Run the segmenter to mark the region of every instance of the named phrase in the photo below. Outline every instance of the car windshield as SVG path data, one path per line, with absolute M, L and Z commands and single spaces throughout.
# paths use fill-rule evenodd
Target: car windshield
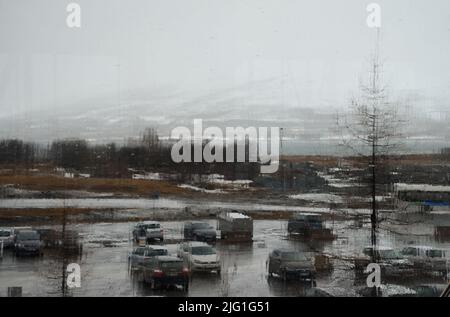
M 195 255 L 209 255 L 216 254 L 216 252 L 212 247 L 208 246 L 198 246 L 196 247 L 192 247 L 192 254 Z
M 192 225 L 192 228 L 197 229 L 206 229 L 210 228 L 209 224 L 207 223 L 196 223 Z
M 11 233 L 8 231 L 0 231 L 0 237 L 7 237 L 11 236 Z
M 380 259 L 400 259 L 402 258 L 396 251 L 392 250 L 380 250 L 378 251 Z
M 135 249 L 133 253 L 136 254 L 141 254 L 142 256 L 143 252 L 144 254 L 145 248 L 138 248 L 136 249 Z
M 440 258 L 444 257 L 444 252 L 440 250 L 427 250 L 426 254 L 427 254 L 428 257 L 435 258 Z
M 18 240 L 38 240 L 40 239 L 39 234 L 38 234 L 35 232 L 22 232 L 18 234 Z
M 168 255 L 168 251 L 165 249 L 150 249 L 148 253 L 148 255 L 153 256 L 159 256 Z
M 281 258 L 286 261 L 302 261 L 306 260 L 306 258 L 303 254 L 296 252 L 284 252 L 283 254 L 282 252 Z
M 160 224 L 147 224 L 142 227 L 145 229 L 158 229 L 160 228 Z
M 161 267 L 164 269 L 177 270 L 181 271 L 183 268 L 183 262 L 179 261 L 170 261 L 166 262 L 162 262 L 161 264 Z

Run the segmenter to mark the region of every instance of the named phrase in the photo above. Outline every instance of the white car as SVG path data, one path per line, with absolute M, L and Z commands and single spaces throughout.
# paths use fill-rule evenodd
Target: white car
M 0 228 L 0 246 L 3 242 L 3 248 L 10 248 L 14 246 L 14 230 L 10 228 Z
M 355 269 L 358 274 L 362 274 L 369 264 L 373 261 L 373 257 L 376 257 L 381 268 L 383 276 L 396 277 L 404 277 L 408 276 L 411 277 L 415 275 L 414 264 L 408 259 L 403 255 L 390 247 L 378 246 L 374 249 L 371 245 L 363 249 L 363 255 L 359 256 L 354 259 Z
M 182 244 L 181 243 L 177 252 L 178 257 L 184 260 L 184 261 L 192 272 L 198 271 L 209 272 L 215 271 L 219 275 L 221 270 L 221 265 L 220 258 L 215 249 L 206 243 L 202 242 L 187 242 Z
M 446 276 L 449 270 L 448 263 L 445 252 L 446 251 L 427 246 L 409 246 L 402 249 L 402 254 L 407 258 L 413 262 L 415 268 L 424 270 L 430 272 L 436 272 L 440 273 L 444 276 Z
M 163 234 L 163 230 L 161 227 L 160 223 L 152 221 L 145 221 L 140 223 L 139 223 L 134 227 L 133 232 L 133 237 L 136 242 L 139 242 L 139 239 L 144 238 L 148 243 L 152 240 L 158 239 L 162 242 L 164 239 Z

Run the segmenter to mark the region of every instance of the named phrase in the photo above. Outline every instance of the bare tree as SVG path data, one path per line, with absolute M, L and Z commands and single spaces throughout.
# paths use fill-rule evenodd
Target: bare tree
M 159 151 L 160 143 L 158 134 L 156 129 L 152 128 L 146 128 L 142 135 L 141 140 L 142 145 L 147 149 L 152 152 L 153 152 L 157 153 Z
M 337 116 L 337 125 L 342 134 L 342 145 L 349 149 L 358 156 L 368 172 L 365 178 L 368 185 L 371 198 L 371 223 L 372 227 L 371 236 L 371 241 L 373 246 L 377 245 L 376 236 L 378 221 L 378 211 L 376 198 L 380 185 L 387 183 L 383 173 L 390 155 L 399 150 L 401 143 L 401 129 L 404 123 L 399 114 L 399 103 L 394 103 L 389 101 L 387 90 L 382 81 L 382 66 L 379 61 L 377 50 L 373 57 L 367 81 L 360 81 L 360 93 L 351 100 L 351 113 L 341 118 Z

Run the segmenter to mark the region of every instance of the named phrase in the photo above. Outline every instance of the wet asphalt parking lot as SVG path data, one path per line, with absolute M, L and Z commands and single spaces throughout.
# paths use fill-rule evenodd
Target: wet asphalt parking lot
M 355 296 L 355 289 L 364 285 L 364 281 L 355 280 L 352 264 L 347 258 L 357 254 L 364 246 L 369 245 L 369 229 L 367 225 L 350 221 L 326 222 L 327 227 L 333 227 L 338 236 L 337 240 L 325 242 L 293 240 L 287 236 L 287 221 L 271 220 L 254 220 L 254 243 L 242 243 L 230 244 L 218 241 L 216 248 L 221 257 L 222 269 L 220 276 L 213 273 L 197 273 L 192 276 L 188 293 L 177 289 L 152 291 L 143 281 L 139 271 L 131 270 L 128 261 L 128 253 L 136 246 L 131 240 L 131 229 L 134 223 L 113 223 L 79 224 L 70 225 L 69 228 L 78 231 L 82 237 L 83 247 L 82 255 L 63 260 L 60 256 L 47 252 L 41 257 L 23 257 L 17 258 L 7 249 L 0 263 L 0 296 L 7 296 L 7 287 L 16 286 L 22 287 L 23 296 L 61 296 L 63 269 L 67 263 L 78 263 L 81 268 L 81 287 L 69 290 L 66 295 L 75 296 L 248 296 L 252 297 L 269 296 L 313 296 L 317 294 L 308 282 L 293 281 L 285 282 L 276 277 L 268 277 L 266 263 L 269 252 L 275 248 L 287 248 L 315 254 L 324 253 L 334 256 L 333 269 L 329 272 L 319 273 L 316 282 L 319 289 L 332 290 L 333 294 Z M 379 238 L 382 244 L 399 248 L 410 243 L 427 243 L 446 249 L 450 249 L 450 244 L 440 243 L 428 236 L 412 236 L 380 232 Z M 176 254 L 177 242 L 182 240 L 183 222 L 166 221 L 161 223 L 165 231 L 166 244 L 170 253 Z M 395 281 L 395 283 L 407 286 L 422 284 L 445 284 L 441 280 L 418 277 L 412 281 Z M 216 226 L 215 220 L 207 220 L 211 225 Z

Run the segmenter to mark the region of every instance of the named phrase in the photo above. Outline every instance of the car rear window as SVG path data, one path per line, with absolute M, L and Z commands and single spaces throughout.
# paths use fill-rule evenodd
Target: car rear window
M 165 249 L 155 249 L 157 250 L 151 249 L 153 250 L 149 250 L 147 254 L 149 256 L 161 256 L 168 255 L 168 251 Z
M 209 224 L 205 223 L 196 223 L 191 226 L 195 229 L 208 229 L 210 227 Z
M 35 232 L 20 232 L 18 235 L 18 239 L 21 240 L 39 240 L 40 238 L 39 234 Z
M 283 260 L 292 261 L 303 261 L 308 259 L 302 254 L 297 252 L 284 252 L 286 253 L 282 253 L 282 258 Z
M 196 247 L 192 247 L 192 254 L 195 255 L 209 255 L 216 254 L 216 252 L 212 247 L 208 246 L 198 246 Z
M 387 250 L 380 250 L 378 251 L 380 259 L 388 259 L 393 260 L 400 259 L 402 258 L 400 254 L 393 250 L 389 250 L 389 249 Z
M 445 257 L 444 252 L 440 250 L 427 250 L 426 253 L 428 257 L 436 258 L 440 258 Z
M 179 261 L 181 262 L 176 261 L 172 261 L 170 262 L 163 262 L 161 263 L 161 267 L 164 269 L 176 270 L 180 270 L 180 272 L 183 268 L 183 262 Z
M 11 236 L 11 233 L 8 231 L 0 231 L 0 237 L 7 237 Z
M 143 227 L 146 229 L 158 229 L 160 228 L 160 224 L 148 224 Z

